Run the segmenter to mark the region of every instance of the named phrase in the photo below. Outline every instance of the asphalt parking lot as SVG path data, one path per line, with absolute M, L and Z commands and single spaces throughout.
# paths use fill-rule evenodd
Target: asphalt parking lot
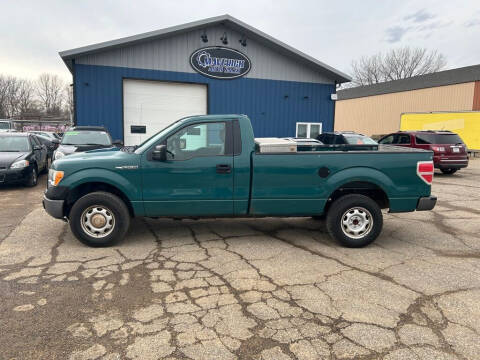
M 128 237 L 115 247 L 99 249 L 85 247 L 74 238 L 66 224 L 47 216 L 40 204 L 46 180 L 43 175 L 37 188 L 9 187 L 0 189 L 0 349 L 1 359 L 223 359 L 436 359 L 480 359 L 480 160 L 470 161 L 470 167 L 452 176 L 436 174 L 432 192 L 440 198 L 434 211 L 402 214 L 385 214 L 384 231 L 374 244 L 364 249 L 345 249 L 329 239 L 323 222 L 303 218 L 181 221 L 134 219 Z

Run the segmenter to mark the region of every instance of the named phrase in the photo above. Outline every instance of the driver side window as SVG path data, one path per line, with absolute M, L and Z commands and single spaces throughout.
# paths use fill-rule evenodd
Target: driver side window
M 178 131 L 169 137 L 166 142 L 167 150 L 167 155 L 169 160 L 186 160 L 196 157 L 225 155 L 225 122 L 219 122 L 217 123 L 207 123 L 190 125 Z

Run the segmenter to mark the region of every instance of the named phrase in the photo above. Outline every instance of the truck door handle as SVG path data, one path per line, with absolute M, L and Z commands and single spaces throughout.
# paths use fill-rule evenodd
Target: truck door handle
M 216 172 L 220 174 L 227 174 L 231 173 L 231 166 L 227 164 L 217 164 L 216 167 Z

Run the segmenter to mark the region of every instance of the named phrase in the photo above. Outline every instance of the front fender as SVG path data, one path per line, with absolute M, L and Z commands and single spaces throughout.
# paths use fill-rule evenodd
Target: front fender
M 68 175 L 61 181 L 60 185 L 65 186 L 72 189 L 85 183 L 98 182 L 105 183 L 117 188 L 124 193 L 127 198 L 131 201 L 141 201 L 142 199 L 141 183 L 140 176 L 137 171 L 131 171 L 125 170 L 125 173 L 120 174 L 115 171 L 99 168 L 87 168 Z

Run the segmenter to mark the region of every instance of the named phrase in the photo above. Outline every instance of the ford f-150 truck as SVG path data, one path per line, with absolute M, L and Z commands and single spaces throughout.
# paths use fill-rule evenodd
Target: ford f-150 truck
M 76 154 L 54 161 L 51 167 L 43 204 L 47 212 L 55 218 L 68 220 L 72 231 L 79 240 L 90 246 L 106 246 L 122 238 L 128 230 L 130 219 L 136 216 L 186 218 L 213 217 L 274 217 L 325 216 L 328 232 L 344 245 L 351 247 L 365 246 L 377 238 L 383 226 L 382 208 L 393 212 L 406 212 L 418 210 L 430 210 L 435 206 L 436 197 L 430 195 L 433 178 L 432 152 L 384 145 L 314 145 L 310 148 L 291 146 L 280 152 L 272 146 L 270 151 L 255 139 L 249 118 L 244 115 L 205 115 L 180 119 L 141 144 L 134 147 L 99 149 Z

